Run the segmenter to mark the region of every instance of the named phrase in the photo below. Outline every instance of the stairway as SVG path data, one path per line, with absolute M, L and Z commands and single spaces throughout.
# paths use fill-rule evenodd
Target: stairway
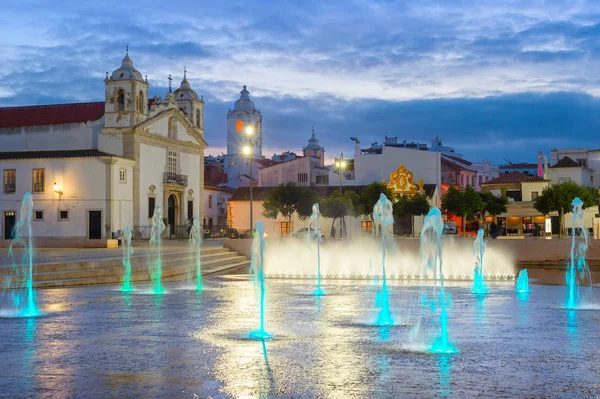
M 122 283 L 125 269 L 121 257 L 104 258 L 75 262 L 34 264 L 33 288 L 43 288 Z M 247 258 L 225 248 L 203 248 L 201 252 L 201 259 L 202 275 L 227 274 L 247 272 L 250 262 Z M 195 281 L 195 254 L 190 251 L 177 251 L 175 252 L 164 252 L 162 258 L 162 280 L 166 282 L 181 281 L 187 281 L 189 272 Z M 150 281 L 148 266 L 153 260 L 151 256 L 134 254 L 131 258 L 132 269 L 131 278 L 133 283 L 142 283 Z M 22 281 L 22 277 L 16 276 L 10 265 L 0 264 L 0 287 L 5 286 L 5 280 L 10 279 L 12 284 Z

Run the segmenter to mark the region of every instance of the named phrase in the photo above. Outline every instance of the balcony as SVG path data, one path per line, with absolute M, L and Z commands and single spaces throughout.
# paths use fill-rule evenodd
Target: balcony
M 16 189 L 16 184 L 14 183 L 5 183 L 4 186 L 4 192 L 7 193 L 15 193 Z
M 188 177 L 187 175 L 183 175 L 171 172 L 164 172 L 163 179 L 163 183 L 174 184 L 180 185 L 184 187 L 186 187 L 188 183 Z

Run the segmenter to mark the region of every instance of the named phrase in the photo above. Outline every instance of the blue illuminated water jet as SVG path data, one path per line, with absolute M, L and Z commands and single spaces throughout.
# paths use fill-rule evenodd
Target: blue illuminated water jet
M 527 269 L 522 269 L 519 273 L 517 280 L 516 287 L 516 292 L 519 293 L 528 293 L 530 292 L 529 285 L 528 274 Z
M 375 234 L 380 231 L 382 243 L 382 290 L 377 294 L 376 303 L 380 308 L 379 315 L 376 324 L 380 326 L 393 325 L 394 321 L 391 316 L 389 304 L 389 293 L 387 288 L 386 267 L 386 247 L 391 239 L 391 232 L 389 227 L 393 226 L 393 206 L 390 200 L 382 193 L 373 210 L 374 230 Z
M 478 294 L 487 294 L 488 290 L 483 280 L 483 260 L 485 249 L 486 243 L 484 240 L 484 229 L 479 229 L 478 233 L 473 246 L 473 252 L 476 257 L 476 260 L 474 272 L 474 280 L 472 290 L 473 293 Z
M 151 221 L 151 233 L 149 242 L 150 246 L 155 246 L 155 258 L 153 262 L 151 262 L 149 270 L 151 279 L 154 285 L 153 292 L 155 294 L 163 294 L 165 291 L 162 285 L 162 269 L 161 246 L 161 236 L 165 229 L 165 225 L 162 218 L 162 210 L 160 206 L 156 206 Z
M 317 287 L 313 294 L 313 295 L 318 296 L 322 296 L 326 294 L 321 287 L 321 267 L 320 246 L 322 239 L 320 231 L 319 218 L 320 217 L 319 204 L 315 203 L 312 208 L 312 214 L 310 218 L 309 227 L 309 234 L 311 230 L 311 225 L 313 225 L 316 237 L 317 247 Z
M 434 276 L 434 291 L 431 309 L 436 311 L 440 308 L 439 320 L 440 330 L 439 335 L 429 349 L 430 353 L 457 353 L 459 350 L 450 343 L 448 335 L 448 318 L 446 308 L 446 296 L 444 284 L 443 268 L 441 252 L 442 234 L 444 225 L 439 208 L 433 208 L 429 212 L 425 219 L 420 238 L 420 252 L 421 266 L 425 266 L 427 270 L 433 270 Z M 439 299 L 436 299 L 435 290 L 438 274 L 439 276 L 440 286 Z M 427 306 L 423 302 L 421 306 Z
M 588 277 L 590 282 L 592 281 L 589 269 L 586 262 L 586 256 L 588 245 L 588 233 L 584 223 L 583 204 L 582 200 L 577 197 L 572 200 L 572 241 L 569 266 L 566 272 L 566 281 L 568 288 L 568 295 L 566 307 L 571 309 L 579 307 L 579 291 L 578 278 Z
M 256 232 L 252 242 L 250 274 L 250 277 L 254 284 L 255 288 L 259 290 L 260 299 L 260 326 L 258 330 L 252 331 L 249 335 L 250 338 L 258 340 L 266 340 L 273 337 L 265 330 L 265 284 L 264 261 L 264 256 L 265 242 L 264 235 L 265 227 L 263 222 L 256 222 L 255 229 Z
M 123 285 L 121 291 L 124 292 L 130 292 L 134 291 L 133 286 L 131 279 L 131 256 L 133 253 L 133 249 L 131 245 L 132 237 L 132 233 L 129 227 L 125 227 L 122 237 L 123 260 L 122 261 L 125 271 L 123 278 Z
M 196 291 L 201 291 L 203 287 L 202 285 L 201 262 L 201 230 L 199 221 L 199 217 L 194 217 L 190 231 L 189 240 L 189 245 L 195 255 L 195 269 L 197 282 L 196 287 Z M 188 274 L 188 284 L 190 284 L 192 280 L 192 275 L 191 270 Z
M 7 289 L 17 310 L 16 316 L 21 317 L 34 317 L 42 315 L 37 306 L 36 301 L 36 294 L 33 288 L 33 264 L 34 252 L 32 238 L 32 229 L 31 224 L 33 216 L 33 199 L 31 193 L 26 193 L 23 197 L 19 215 L 19 220 L 14 228 L 13 237 L 8 252 L 8 259 L 14 273 L 14 284 L 9 277 L 5 278 L 5 289 Z M 16 243 L 25 249 L 20 263 L 14 260 L 14 256 L 13 249 Z

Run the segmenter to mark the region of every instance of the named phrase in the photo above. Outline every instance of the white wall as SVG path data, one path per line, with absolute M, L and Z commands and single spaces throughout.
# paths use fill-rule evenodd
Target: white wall
M 165 149 L 145 144 L 140 144 L 140 158 L 139 162 L 140 178 L 139 194 L 140 214 L 140 225 L 145 226 L 151 225 L 148 216 L 148 208 L 149 188 L 152 184 L 156 187 L 155 194 L 155 205 L 163 207 L 163 192 L 162 188 L 163 178 L 163 172 L 165 171 L 167 160 L 167 153 Z M 163 208 L 163 214 L 166 218 L 166 210 Z
M 82 123 L 58 125 L 36 126 L 0 129 L 0 133 L 1 151 L 5 152 L 10 151 L 38 151 L 61 150 L 86 149 L 97 148 L 97 138 L 103 117 L 100 120 L 91 122 L 88 124 Z
M 533 201 L 532 196 L 532 192 L 537 192 L 540 197 L 543 191 L 549 184 L 549 182 L 524 182 L 521 184 L 522 188 L 521 190 L 522 194 L 522 201 L 526 202 L 529 201 Z
M 183 195 L 182 214 L 183 220 L 187 220 L 190 218 L 187 214 L 187 201 L 193 199 L 194 203 L 194 216 L 200 216 L 202 204 L 202 191 L 200 185 L 200 173 L 203 173 L 203 160 L 201 156 L 196 154 L 180 153 L 179 158 L 180 165 L 179 166 L 180 173 L 188 176 L 188 184 Z M 193 198 L 188 197 L 188 193 L 190 189 L 193 191 Z
M 573 167 L 571 168 L 549 168 L 548 174 L 548 178 L 552 181 L 552 184 L 558 184 L 561 178 L 567 178 L 576 183 L 582 185 L 589 187 L 591 186 L 592 182 L 591 180 L 592 172 L 583 168 Z

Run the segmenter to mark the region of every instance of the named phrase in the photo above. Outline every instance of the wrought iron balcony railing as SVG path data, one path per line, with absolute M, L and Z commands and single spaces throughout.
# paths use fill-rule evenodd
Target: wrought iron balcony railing
M 188 177 L 187 175 L 183 175 L 171 172 L 164 172 L 163 181 L 163 183 L 167 183 L 181 185 L 185 187 L 188 183 Z

